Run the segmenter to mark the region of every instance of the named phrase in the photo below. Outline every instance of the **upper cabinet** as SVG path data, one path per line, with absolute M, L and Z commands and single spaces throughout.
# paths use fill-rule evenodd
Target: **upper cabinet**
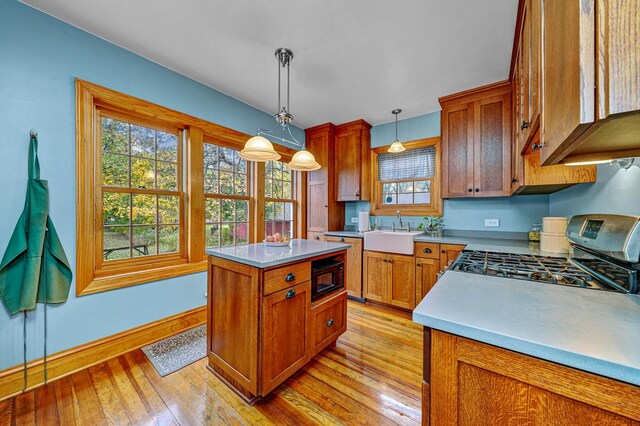
M 336 201 L 348 201 L 369 200 L 370 182 L 370 124 L 362 119 L 336 126 L 335 133 L 335 158 L 337 179 L 336 184 Z
M 307 172 L 307 234 L 309 238 L 319 237 L 323 232 L 343 229 L 344 221 L 344 204 L 336 201 L 337 197 L 335 191 L 337 186 L 336 178 L 335 149 L 335 127 L 332 122 L 305 129 L 307 150 L 313 154 L 316 160 L 322 166 L 318 171 Z
M 511 161 L 511 83 L 507 81 L 439 98 L 442 108 L 441 123 L 442 145 L 442 198 L 510 196 Z
M 637 0 L 542 0 L 543 47 L 542 52 L 542 83 L 543 87 L 542 106 L 541 161 L 545 164 L 566 163 L 620 158 L 640 155 L 640 8 Z
M 542 38 L 541 25 L 541 0 L 526 0 L 521 3 L 521 18 L 516 28 L 516 38 L 513 59 L 513 96 L 514 118 L 514 146 L 520 154 L 528 146 L 540 124 L 541 95 L 540 86 L 541 42 Z

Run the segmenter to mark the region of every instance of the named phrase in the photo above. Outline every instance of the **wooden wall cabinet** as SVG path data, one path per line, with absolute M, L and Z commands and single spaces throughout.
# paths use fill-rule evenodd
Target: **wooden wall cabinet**
M 337 179 L 336 184 L 336 201 L 349 201 L 370 200 L 370 124 L 363 120 L 357 120 L 336 126 L 335 131 L 335 158 Z
M 365 298 L 378 302 L 406 309 L 413 309 L 415 305 L 415 258 L 410 256 L 368 251 L 364 251 L 364 288 Z
M 543 61 L 542 133 L 541 137 L 542 145 L 541 162 L 546 165 L 567 162 L 602 160 L 640 155 L 640 56 L 637 49 L 640 44 L 640 11 L 637 0 L 586 0 L 580 1 L 544 0 L 542 9 L 543 23 Z
M 506 196 L 510 194 L 511 167 L 511 83 L 507 81 L 439 98 L 442 108 L 441 132 L 442 136 L 442 198 L 481 197 Z
M 347 251 L 347 263 L 346 268 L 347 272 L 346 287 L 349 296 L 358 299 L 363 299 L 363 267 L 363 238 L 353 238 L 330 236 L 324 236 L 324 240 L 328 242 L 346 243 L 352 245 Z
M 318 171 L 307 172 L 307 239 L 317 239 L 323 232 L 344 229 L 344 203 L 337 201 L 337 196 L 335 192 L 337 185 L 336 179 L 335 148 L 335 127 L 332 122 L 305 129 L 306 141 L 306 149 L 313 154 L 316 160 L 322 166 Z
M 423 425 L 500 425 L 505 424 L 552 425 L 637 425 L 640 418 L 640 405 L 636 403 L 640 398 L 640 387 L 610 379 L 468 339 L 435 330 L 425 329 L 425 361 L 423 391 Z

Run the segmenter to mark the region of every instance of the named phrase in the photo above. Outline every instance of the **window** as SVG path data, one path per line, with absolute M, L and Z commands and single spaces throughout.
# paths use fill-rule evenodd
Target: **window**
M 265 164 L 265 236 L 277 233 L 294 237 L 295 232 L 294 219 L 296 208 L 296 202 L 294 198 L 294 175 L 285 163 L 278 161 L 270 161 Z
M 101 112 L 101 166 L 102 235 L 103 257 L 106 262 L 139 257 L 147 257 L 173 253 L 183 252 L 182 201 L 179 133 L 177 129 L 160 129 L 116 118 L 108 112 Z
M 440 159 L 439 154 L 439 137 L 404 143 L 406 151 L 399 153 L 386 153 L 387 147 L 382 147 L 372 150 L 374 178 L 372 192 L 373 196 L 373 213 L 380 215 L 393 215 L 399 210 L 406 215 L 441 215 L 441 200 L 439 194 Z
M 239 151 L 209 143 L 204 143 L 204 174 L 205 212 L 205 247 L 212 247 L 228 246 L 248 243 L 250 230 L 249 221 L 249 204 L 250 200 L 248 188 L 249 174 L 246 161 L 238 156 Z
M 78 296 L 204 271 L 207 263 L 205 248 L 252 243 L 262 239 L 267 224 L 271 232 L 294 233 L 293 226 L 304 224 L 303 206 L 295 202 L 295 198 L 304 199 L 304 183 L 282 163 L 248 163 L 237 155 L 249 135 L 81 80 L 76 80 L 76 248 L 76 292 Z M 293 150 L 274 144 L 285 162 L 294 154 Z M 254 221 L 268 212 L 268 220 Z M 263 179 L 265 168 L 269 170 L 267 179 Z

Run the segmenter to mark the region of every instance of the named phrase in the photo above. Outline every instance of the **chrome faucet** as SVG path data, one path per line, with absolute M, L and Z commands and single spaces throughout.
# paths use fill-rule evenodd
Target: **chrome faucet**
M 403 225 L 403 221 L 402 219 L 401 212 L 399 211 L 398 210 L 395 218 L 392 222 L 392 231 L 395 232 L 396 230 L 401 231 L 406 231 L 411 232 L 411 222 L 409 222 L 408 227 L 405 228 Z M 400 227 L 396 227 L 396 221 L 398 221 Z

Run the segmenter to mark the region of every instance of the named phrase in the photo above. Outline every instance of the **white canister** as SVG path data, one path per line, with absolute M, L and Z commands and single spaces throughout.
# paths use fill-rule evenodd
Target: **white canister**
M 568 224 L 568 218 L 564 217 L 543 217 L 542 228 L 542 232 L 552 234 L 565 234 Z
M 551 233 L 541 232 L 540 250 L 544 252 L 553 253 L 564 254 L 569 253 L 569 242 L 566 237 L 564 233 Z

